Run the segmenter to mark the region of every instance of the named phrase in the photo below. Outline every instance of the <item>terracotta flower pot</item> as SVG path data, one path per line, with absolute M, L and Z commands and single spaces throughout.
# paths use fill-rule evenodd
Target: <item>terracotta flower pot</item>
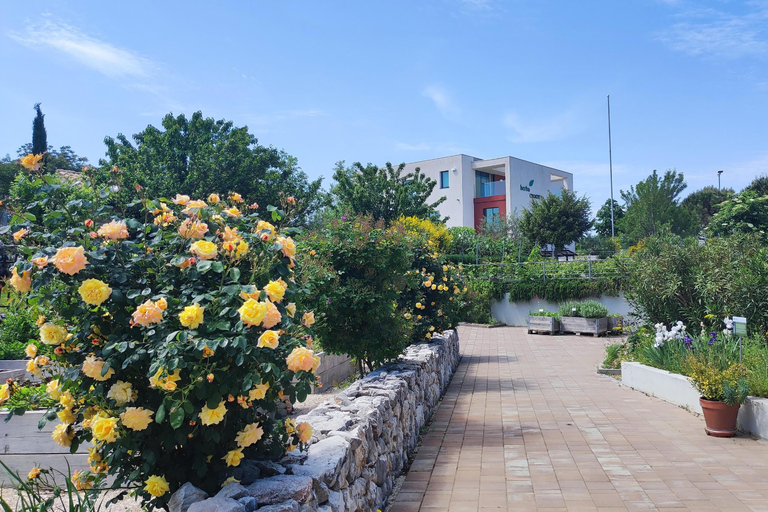
M 736 431 L 737 416 L 741 404 L 728 405 L 724 402 L 707 400 L 700 397 L 700 404 L 702 408 L 706 426 L 705 430 L 708 435 L 719 437 L 731 437 L 735 435 Z

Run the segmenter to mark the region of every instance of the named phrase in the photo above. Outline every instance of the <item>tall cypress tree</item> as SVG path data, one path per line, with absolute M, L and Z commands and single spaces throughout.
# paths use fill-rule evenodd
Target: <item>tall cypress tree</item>
M 47 150 L 47 136 L 44 124 L 44 114 L 41 113 L 40 103 L 36 103 L 34 107 L 37 113 L 33 123 L 32 152 L 34 154 L 44 154 Z

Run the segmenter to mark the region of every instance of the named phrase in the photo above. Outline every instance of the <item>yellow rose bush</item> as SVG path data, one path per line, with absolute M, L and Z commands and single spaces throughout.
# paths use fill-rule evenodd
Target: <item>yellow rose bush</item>
M 17 243 L 20 258 L 14 266 L 12 284 L 25 300 L 34 301 L 45 315 L 39 326 L 39 339 L 52 350 L 50 357 L 32 354 L 35 371 L 44 364 L 53 374 L 47 392 L 56 404 L 45 417 L 50 421 L 60 420 L 53 433 L 54 441 L 75 451 L 92 445 L 90 456 L 94 473 L 113 475 L 114 486 L 130 486 L 152 507 L 163 507 L 178 486 L 188 481 L 214 495 L 227 468 L 239 464 L 242 458 L 277 457 L 308 440 L 306 432 L 288 431 L 277 409 L 282 398 L 303 401 L 315 382 L 316 358 L 311 348 L 312 327 L 307 310 L 295 308 L 303 292 L 294 281 L 297 251 L 292 228 L 281 228 L 291 212 L 269 207 L 269 222 L 259 218 L 256 210 L 240 202 L 238 194 L 228 193 L 216 196 L 161 198 L 140 197 L 119 213 L 109 206 L 51 207 L 43 219 L 14 215 L 5 233 L 27 230 Z

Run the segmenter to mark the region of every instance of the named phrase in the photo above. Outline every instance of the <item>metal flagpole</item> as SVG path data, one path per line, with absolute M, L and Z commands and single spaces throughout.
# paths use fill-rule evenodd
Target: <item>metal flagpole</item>
M 612 159 L 611 136 L 611 126 L 610 103 L 610 94 L 607 95 L 608 113 L 609 156 L 610 187 L 611 209 L 611 227 L 612 239 L 615 238 L 614 217 L 614 201 L 613 190 L 612 167 Z

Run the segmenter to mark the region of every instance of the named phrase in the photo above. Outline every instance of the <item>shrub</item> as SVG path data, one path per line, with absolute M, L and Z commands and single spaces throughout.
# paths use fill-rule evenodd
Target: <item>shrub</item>
M 561 304 L 559 308 L 559 314 L 562 316 L 580 317 L 589 318 L 600 318 L 608 316 L 608 308 L 597 301 L 591 300 L 581 302 L 569 301 Z
M 431 248 L 439 253 L 445 253 L 451 245 L 452 237 L 451 233 L 444 225 L 433 222 L 427 219 L 423 219 L 416 217 L 401 217 L 398 222 L 407 233 L 419 236 L 425 238 L 430 244 Z
M 31 341 L 40 349 L 39 343 L 33 341 L 37 336 L 38 329 L 36 325 L 37 316 L 34 310 L 18 303 L 14 303 L 13 307 L 9 307 L 7 312 L 5 318 L 0 325 L 0 359 L 25 359 L 25 350 Z
M 406 287 L 406 273 L 411 268 L 412 257 L 408 236 L 400 226 L 387 230 L 382 223 L 362 217 L 349 220 L 333 220 L 319 231 L 308 236 L 305 244 L 314 253 L 303 262 L 307 272 L 303 277 L 311 292 L 310 303 L 319 308 L 324 306 L 324 312 L 318 319 L 317 332 L 320 345 L 330 353 L 351 355 L 371 369 L 383 363 L 397 358 L 410 339 L 410 323 L 398 308 L 399 295 Z
M 16 264 L 10 284 L 49 311 L 48 321 L 40 327 L 40 340 L 54 348 L 53 364 L 38 356 L 32 368 L 53 375 L 47 389 L 58 403 L 48 414 L 62 420 L 52 437 L 73 452 L 85 442 L 95 442 L 89 458 L 93 472 L 112 473 L 116 487 L 131 483 L 149 507 L 165 506 L 170 494 L 186 481 L 215 493 L 228 467 L 238 465 L 242 456 L 276 457 L 307 439 L 311 429 L 281 422 L 277 402 L 303 400 L 309 392 L 318 361 L 308 346 L 313 314 L 295 311 L 293 303 L 300 292 L 293 279 L 295 245 L 286 231 L 260 220 L 254 207 L 244 206 L 238 194 L 207 197 L 208 204 L 179 196 L 172 201 L 141 197 L 132 208 L 143 212 L 135 217 L 118 217 L 105 206 L 94 208 L 59 201 L 55 191 L 39 184 L 37 202 L 47 201 L 41 229 L 23 212 L 16 212 L 11 222 L 23 259 Z M 279 223 L 291 214 L 269 207 L 272 222 Z

